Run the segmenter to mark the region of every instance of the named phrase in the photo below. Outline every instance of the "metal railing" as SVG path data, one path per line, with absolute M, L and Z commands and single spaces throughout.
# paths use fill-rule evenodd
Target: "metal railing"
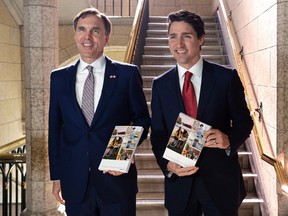
M 19 215 L 25 209 L 26 205 L 26 152 L 25 137 L 17 140 L 0 147 L 0 172 L 1 174 L 0 178 L 2 185 L 2 215 L 5 216 Z
M 109 16 L 134 16 L 135 9 L 138 2 L 138 0 L 94 0 L 90 0 L 92 6 L 98 9 L 102 12 Z
M 261 132 L 259 121 L 259 115 L 261 115 L 261 111 L 259 114 L 255 108 L 254 110 L 252 103 L 252 99 L 256 102 L 257 106 L 261 107 L 261 102 L 259 105 L 255 91 L 248 86 L 249 76 L 246 66 L 243 61 L 242 48 L 240 48 L 239 43 L 235 34 L 235 30 L 232 23 L 231 18 L 231 13 L 227 15 L 226 8 L 224 4 L 223 0 L 219 0 L 220 6 L 221 11 L 222 11 L 230 40 L 238 72 L 244 86 L 246 96 L 249 99 L 247 103 L 251 113 L 252 118 L 254 122 L 253 133 L 258 149 L 261 159 L 274 167 L 277 177 L 279 183 L 284 193 L 288 195 L 288 178 L 286 173 L 281 162 L 267 152 L 264 152 L 265 146 L 263 139 L 263 135 Z M 265 135 L 269 138 L 268 134 Z

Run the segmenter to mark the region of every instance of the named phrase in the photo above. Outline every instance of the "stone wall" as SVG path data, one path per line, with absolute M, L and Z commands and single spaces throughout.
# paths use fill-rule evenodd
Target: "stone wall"
M 22 123 L 22 79 L 21 70 L 22 66 L 21 59 L 21 40 L 20 27 L 16 23 L 10 14 L 2 0 L 0 0 L 0 71 L 0 138 L 0 146 L 15 140 L 23 136 L 24 131 Z
M 227 14 L 231 13 L 231 17 L 235 31 L 236 38 L 239 40 L 240 47 L 243 47 L 243 62 L 247 67 L 249 74 L 246 78 L 252 91 L 250 95 L 255 95 L 257 99 L 249 98 L 252 105 L 252 111 L 262 103 L 262 118 L 259 124 L 260 128 L 260 132 L 263 137 L 264 149 L 264 153 L 283 162 L 284 168 L 287 172 L 288 165 L 287 164 L 288 153 L 287 148 L 288 133 L 287 114 L 288 99 L 287 81 L 287 59 L 288 55 L 287 48 L 287 30 L 288 24 L 287 19 L 288 3 L 285 1 L 280 3 L 276 0 L 264 1 L 237 0 L 233 1 L 225 0 L 223 1 L 227 8 Z M 269 212 L 270 216 L 287 215 L 288 210 L 287 205 L 287 196 L 284 196 L 277 183 L 277 179 L 274 167 L 261 159 L 255 142 L 252 141 L 250 147 L 254 154 L 253 158 L 258 174 L 260 185 L 260 195 L 265 201 L 263 208 L 263 212 Z M 228 35 L 225 39 L 229 45 L 230 39 Z M 236 66 L 233 58 L 231 58 L 232 65 Z M 230 49 L 228 53 L 233 53 Z
M 213 10 L 212 6 L 212 2 L 214 2 L 214 0 L 200 0 L 202 1 L 196 0 L 149 0 L 150 16 L 166 16 L 171 12 L 182 9 L 185 9 L 190 10 L 202 16 L 208 16 L 214 14 L 215 10 Z

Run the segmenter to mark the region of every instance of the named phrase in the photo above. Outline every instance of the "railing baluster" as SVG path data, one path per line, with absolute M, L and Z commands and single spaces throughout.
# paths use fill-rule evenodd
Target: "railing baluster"
M 19 175 L 18 175 L 19 173 L 18 166 L 16 166 L 15 173 L 15 215 L 18 215 L 18 196 L 19 198 L 18 189 L 18 181 Z
M 122 0 L 120 2 L 120 14 L 122 17 L 122 2 L 123 4 Z M 130 1 L 131 0 L 129 0 L 129 1 Z
M 9 180 L 9 184 L 8 182 L 9 186 L 8 194 L 9 200 L 8 204 L 9 206 L 9 216 L 12 216 L 12 192 L 13 192 L 12 189 L 13 191 L 12 184 L 12 175 L 11 171 L 13 167 L 13 165 L 9 164 L 9 171 L 8 169 L 9 174 L 7 176 Z
M 114 0 L 112 0 L 112 16 L 115 16 L 114 5 Z M 121 1 L 122 1 L 123 0 L 121 0 Z
M 21 210 L 24 210 L 26 206 L 26 170 L 24 174 L 24 168 L 23 171 L 21 179 Z M 22 166 L 23 168 L 23 165 Z
M 138 4 L 138 0 L 127 0 L 129 1 L 118 0 L 115 2 L 115 0 L 111 0 L 111 4 L 107 4 L 107 0 L 96 0 L 94 6 L 102 12 L 109 16 L 131 16 L 131 2 L 134 1 L 136 2 L 136 6 Z M 123 12 L 123 8 L 127 8 L 128 9 L 128 13 L 127 15 L 127 11 Z M 119 3 L 119 8 L 117 8 L 116 7 L 118 7 L 118 1 Z M 117 4 L 115 8 L 115 4 L 116 2 Z M 107 8 L 110 7 L 112 8 Z M 119 9 L 119 12 L 118 10 Z
M 3 180 L 3 216 L 7 216 L 8 212 L 8 187 L 7 178 L 5 174 L 6 172 L 6 167 L 5 163 L 0 165 L 4 166 L 3 167 L 3 172 L 2 176 Z

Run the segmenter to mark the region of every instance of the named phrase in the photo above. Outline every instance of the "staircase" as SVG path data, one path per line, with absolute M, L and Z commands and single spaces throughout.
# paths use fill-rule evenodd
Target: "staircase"
M 139 147 L 136 152 L 136 163 L 138 171 L 138 182 L 139 192 L 137 196 L 137 216 L 164 216 L 169 215 L 164 207 L 164 177 L 160 169 L 157 164 L 153 153 L 152 152 L 149 137 Z M 167 32 L 166 17 L 150 17 L 149 21 L 146 41 L 144 49 L 143 62 L 141 66 L 142 75 L 144 86 L 144 90 L 149 107 L 150 109 L 151 91 L 152 79 L 175 65 L 176 63 L 173 57 L 170 53 L 168 45 Z M 254 182 L 258 175 L 252 173 L 249 162 L 249 156 L 251 153 L 246 151 L 245 144 L 239 150 L 239 158 L 248 194 L 246 198 L 243 202 L 239 210 L 239 216 L 261 216 L 260 205 L 263 200 L 257 198 L 255 186 Z M 202 45 L 202 55 L 204 59 L 224 65 L 229 64 L 227 56 L 221 38 L 221 31 L 216 17 L 210 16 L 212 17 L 203 17 L 205 24 L 206 39 L 203 47 Z

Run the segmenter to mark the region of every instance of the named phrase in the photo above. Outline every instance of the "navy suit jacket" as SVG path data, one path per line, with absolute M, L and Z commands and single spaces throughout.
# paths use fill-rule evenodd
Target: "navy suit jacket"
M 210 125 L 228 135 L 231 147 L 231 152 L 229 156 L 226 154 L 225 150 L 217 148 L 204 148 L 196 165 L 200 168 L 195 175 L 199 175 L 203 180 L 210 195 L 218 208 L 224 213 L 228 213 L 238 208 L 246 194 L 241 171 L 238 159 L 237 149 L 243 144 L 250 134 L 253 124 L 245 99 L 243 86 L 236 71 L 204 60 L 202 79 L 198 108 L 197 119 Z M 165 175 L 168 161 L 162 157 L 179 113 L 185 111 L 180 88 L 178 72 L 176 66 L 153 80 L 151 106 L 152 110 L 151 133 L 151 138 L 152 148 L 158 163 Z M 193 180 L 193 176 L 179 177 L 173 174 L 171 178 L 165 178 L 165 206 L 173 212 L 181 214 L 184 210 L 189 197 Z
M 85 118 L 77 101 L 75 87 L 77 68 L 79 61 L 74 65 L 69 66 L 55 70 L 51 74 L 50 97 L 49 120 L 49 156 L 51 180 L 61 180 L 61 187 L 63 199 L 73 202 L 80 202 L 83 198 L 85 194 L 88 178 L 89 169 L 92 169 L 96 174 L 96 180 L 95 184 L 99 195 L 107 202 L 114 202 L 127 196 L 134 196 L 137 192 L 137 174 L 135 165 L 132 164 L 128 173 L 116 177 L 109 174 L 104 174 L 98 170 L 98 167 L 115 125 L 129 125 L 131 124 L 145 127 L 140 142 L 141 142 L 147 137 L 148 129 L 150 125 L 150 118 L 142 86 L 142 79 L 138 67 L 128 64 L 112 61 L 106 57 L 106 67 L 103 88 L 100 100 L 92 122 L 91 127 L 86 123 Z

